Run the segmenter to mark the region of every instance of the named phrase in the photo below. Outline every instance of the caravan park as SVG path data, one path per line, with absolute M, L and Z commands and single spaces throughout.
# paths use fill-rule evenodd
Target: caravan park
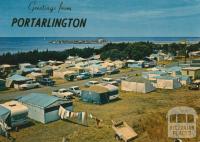
M 33 142 L 37 141 L 46 142 L 66 142 L 70 141 L 75 142 L 83 141 L 90 142 L 96 141 L 103 142 L 113 142 L 118 140 L 140 142 L 160 142 L 173 141 L 173 138 L 168 137 L 168 121 L 167 114 L 170 109 L 174 107 L 186 105 L 195 109 L 199 115 L 200 91 L 200 63 L 199 44 L 177 43 L 164 45 L 151 43 L 135 42 L 137 43 L 110 43 L 99 49 L 89 49 L 91 48 L 77 49 L 73 48 L 62 52 L 50 52 L 31 51 L 26 53 L 6 54 L 0 56 L 1 60 L 0 71 L 1 75 L 0 86 L 0 106 L 1 130 L 0 142 L 14 141 L 19 142 Z M 200 138 L 197 134 L 197 137 L 190 139 L 185 139 L 184 142 L 197 142 Z M 200 126 L 197 122 L 197 132 L 200 131 Z M 139 50 L 142 48 L 146 51 L 144 54 Z M 54 57 L 50 58 L 52 53 L 54 53 Z M 185 52 L 186 49 L 191 52 Z M 60 56 L 66 53 L 66 55 Z

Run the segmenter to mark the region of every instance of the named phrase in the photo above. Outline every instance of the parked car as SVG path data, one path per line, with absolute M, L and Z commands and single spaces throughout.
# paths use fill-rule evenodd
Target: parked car
M 123 80 L 127 80 L 129 78 L 126 76 L 124 76 L 119 79 Z
M 87 84 L 86 82 L 84 86 L 87 87 L 88 87 L 99 84 L 99 82 L 97 81 L 88 81 Z
M 94 77 L 100 77 L 104 75 L 105 75 L 105 73 L 100 71 L 97 72 L 92 75 Z
M 49 86 L 54 86 L 55 83 L 56 82 L 49 78 L 43 78 L 37 81 L 42 85 Z
M 188 88 L 190 90 L 199 90 L 200 89 L 200 85 L 197 83 L 193 83 L 189 85 Z
M 68 99 L 72 99 L 73 97 L 73 93 L 70 91 L 66 89 L 62 88 L 63 89 L 54 90 L 52 93 L 53 96 L 56 96 L 62 98 Z
M 23 90 L 29 89 L 38 88 L 40 87 L 40 83 L 36 82 L 37 81 L 29 80 L 31 81 L 27 81 L 26 83 L 20 85 L 19 88 Z
M 91 76 L 89 72 L 84 72 L 82 73 L 81 73 L 76 77 L 78 81 L 79 80 L 89 79 Z
M 106 73 L 110 75 L 112 74 L 116 74 L 120 72 L 120 70 L 118 69 L 113 69 L 106 72 Z
M 70 91 L 76 96 L 80 97 L 81 95 L 81 91 L 79 87 L 77 86 L 73 86 L 68 89 Z
M 118 86 L 120 84 L 118 82 L 111 78 L 103 78 L 102 81 L 104 83 L 108 83 L 112 85 Z
M 121 81 L 123 80 L 119 79 L 114 80 L 119 84 L 121 84 Z

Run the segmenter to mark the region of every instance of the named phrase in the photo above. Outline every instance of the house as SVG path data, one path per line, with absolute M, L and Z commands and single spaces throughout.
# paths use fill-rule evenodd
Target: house
M 131 92 L 147 93 L 148 93 L 155 90 L 155 88 L 151 83 L 150 81 L 144 78 L 140 77 L 131 77 L 133 78 L 128 78 L 128 80 L 122 80 L 121 85 L 121 90 Z
M 19 85 L 20 85 L 26 82 L 27 81 L 32 80 L 28 78 L 17 74 L 16 74 L 10 77 L 6 78 L 6 87 L 10 88 L 13 87 L 16 89 L 19 89 Z
M 11 114 L 10 113 L 11 121 L 10 126 L 13 127 L 15 127 L 27 124 L 29 122 L 28 117 L 28 108 L 20 103 L 16 101 L 10 101 L 3 104 L 0 104 L 0 106 L 2 106 L 7 109 L 10 110 Z
M 181 72 L 182 72 L 182 75 L 185 75 L 191 77 L 194 81 L 196 79 L 200 79 L 200 67 L 186 67 L 188 68 L 183 68 Z
M 154 81 L 154 87 L 162 89 L 176 89 L 181 87 L 181 82 L 180 84 L 179 78 L 170 76 L 156 76 L 155 79 L 156 77 L 156 81 Z
M 46 94 L 32 93 L 23 97 L 18 100 L 20 102 L 27 107 L 28 107 L 28 117 L 34 120 L 45 124 L 54 121 L 59 120 L 60 118 L 58 115 L 58 111 L 60 106 L 61 106 L 68 110 L 72 111 L 72 102 L 70 101 L 64 100 L 54 96 L 50 96 Z
M 1 79 L 0 80 L 0 91 L 5 90 L 6 89 L 5 80 Z
M 81 99 L 82 101 L 96 104 L 102 104 L 109 103 L 110 101 L 115 99 L 118 98 L 119 94 L 118 89 L 119 88 L 113 85 L 107 84 L 101 85 L 103 84 L 98 84 L 100 85 L 94 85 L 87 88 L 83 88 L 82 92 L 81 93 Z

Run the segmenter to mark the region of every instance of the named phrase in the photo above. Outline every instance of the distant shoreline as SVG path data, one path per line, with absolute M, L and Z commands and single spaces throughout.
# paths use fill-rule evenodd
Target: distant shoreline
M 0 55 L 10 52 L 10 53 L 25 52 L 36 50 L 43 51 L 47 50 L 52 51 L 61 51 L 75 47 L 76 48 L 83 48 L 87 47 L 94 48 L 100 48 L 107 43 L 115 43 L 128 42 L 132 43 L 133 42 L 152 42 L 156 44 L 163 44 L 178 43 L 183 40 L 185 40 L 189 41 L 189 44 L 194 44 L 199 42 L 200 41 L 200 37 L 0 37 Z M 71 42 L 68 42 L 64 44 L 53 44 L 48 42 L 50 41 L 76 41 L 75 43 Z M 97 39 L 102 39 L 106 41 L 107 42 L 100 42 L 96 42 Z M 80 43 L 77 41 L 86 41 L 84 42 L 80 42 Z M 88 42 L 88 41 L 92 41 L 93 42 Z

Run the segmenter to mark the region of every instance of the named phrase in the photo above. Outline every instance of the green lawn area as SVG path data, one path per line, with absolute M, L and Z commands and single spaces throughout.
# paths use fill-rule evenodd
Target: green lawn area
M 101 128 L 96 128 L 94 120 L 89 120 L 89 127 L 85 127 L 80 125 L 65 121 L 62 120 L 44 125 L 39 123 L 34 122 L 33 125 L 19 130 L 19 132 L 12 132 L 11 135 L 16 138 L 16 142 L 61 142 L 63 137 L 67 137 L 71 142 L 81 142 L 79 141 L 88 142 L 114 142 L 114 132 L 111 127 L 111 120 L 123 120 L 127 122 L 138 134 L 138 138 L 135 139 L 134 142 L 172 142 L 172 139 L 169 139 L 167 135 L 167 118 L 166 120 L 167 111 L 173 107 L 178 106 L 188 106 L 193 107 L 199 114 L 200 110 L 200 91 L 191 91 L 186 88 L 182 88 L 177 90 L 158 90 L 154 92 L 146 94 L 120 92 L 120 100 L 108 104 L 102 105 L 98 105 L 83 103 L 78 100 L 74 100 L 74 111 L 86 111 L 92 113 L 101 119 L 103 119 L 101 126 Z M 197 129 L 197 138 L 193 139 L 185 139 L 184 142 L 195 142 L 200 141 L 200 123 L 198 123 Z M 2 137 L 0 137 L 1 142 L 7 141 Z M 200 120 L 196 120 L 199 122 Z

